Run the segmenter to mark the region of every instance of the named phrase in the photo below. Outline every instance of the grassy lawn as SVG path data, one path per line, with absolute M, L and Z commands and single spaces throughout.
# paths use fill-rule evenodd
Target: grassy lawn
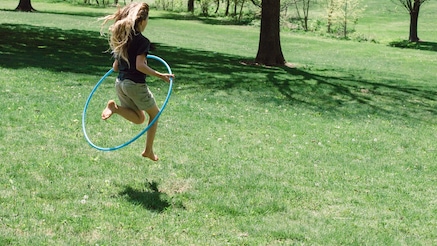
M 379 26 L 371 33 L 379 43 L 363 43 L 330 39 L 309 34 L 281 32 L 282 48 L 286 59 L 296 65 L 297 69 L 245 66 L 240 61 L 253 59 L 257 50 L 259 31 L 257 27 L 216 25 L 152 10 L 149 25 L 144 33 L 157 45 L 154 54 L 167 60 L 177 77 L 171 99 L 160 119 L 155 148 L 161 160 L 152 162 L 140 157 L 144 146 L 144 137 L 125 148 L 111 152 L 100 152 L 90 147 L 83 138 L 81 120 L 84 103 L 92 88 L 111 65 L 106 39 L 99 36 L 98 16 L 113 12 L 112 8 L 95 8 L 31 1 L 39 13 L 17 13 L 3 9 L 13 9 L 18 1 L 9 0 L 0 2 L 0 90 L 1 94 L 0 135 L 0 245 L 432 245 L 437 243 L 436 158 L 437 117 L 436 52 L 431 50 L 400 49 L 387 46 L 389 42 L 408 36 L 408 15 L 389 12 L 374 0 L 356 30 L 363 33 L 372 25 Z M 142 129 L 115 117 L 106 122 L 99 120 L 101 110 L 109 98 L 114 97 L 113 75 L 99 89 L 90 106 L 88 126 L 100 145 L 117 145 Z M 435 42 L 436 30 L 431 28 L 432 10 L 437 5 L 431 3 L 423 8 L 419 36 L 430 43 Z M 160 104 L 166 95 L 168 84 L 150 79 L 149 84 Z M 160 63 L 151 63 L 154 68 L 165 71 Z M 394 23 L 405 22 L 402 28 Z

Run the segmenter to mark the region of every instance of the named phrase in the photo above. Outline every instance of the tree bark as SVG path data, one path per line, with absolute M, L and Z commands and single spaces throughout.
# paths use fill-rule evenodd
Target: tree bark
M 220 0 L 216 0 L 216 8 L 214 13 L 217 14 L 219 10 L 220 6 Z
M 37 11 L 32 7 L 31 3 L 31 0 L 20 0 L 18 6 L 14 9 L 17 11 L 30 12 Z
M 188 12 L 194 12 L 194 0 L 188 0 L 188 5 L 187 3 L 188 7 L 187 5 L 188 9 Z
M 414 4 L 413 7 L 410 12 L 410 21 L 409 40 L 411 42 L 416 42 L 420 41 L 419 37 L 418 36 L 418 20 L 421 2 L 417 0 L 413 2 L 415 3 Z
M 261 26 L 259 43 L 258 52 L 255 61 L 257 63 L 270 66 L 280 66 L 285 64 L 285 60 L 282 52 L 280 40 L 280 0 L 262 0 L 261 21 Z
M 230 15 L 229 14 L 230 2 L 230 0 L 226 0 L 225 17 L 226 16 Z

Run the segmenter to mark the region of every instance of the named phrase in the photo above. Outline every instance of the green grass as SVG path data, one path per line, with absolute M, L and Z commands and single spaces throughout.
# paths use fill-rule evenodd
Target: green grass
M 36 1 L 33 6 L 43 13 L 19 13 L 1 10 L 0 69 L 1 112 L 0 145 L 0 245 L 310 245 L 436 245 L 436 189 L 437 87 L 435 83 L 436 51 L 393 48 L 382 42 L 378 44 L 335 40 L 307 34 L 281 32 L 283 52 L 287 60 L 297 65 L 297 69 L 244 66 L 240 62 L 256 56 L 259 32 L 254 27 L 213 25 L 199 21 L 178 19 L 163 12 L 153 12 L 145 34 L 158 46 L 154 53 L 167 61 L 177 77 L 171 99 L 161 118 L 155 148 L 161 160 L 155 163 L 140 157 L 145 137 L 118 151 L 100 152 L 88 146 L 82 134 L 81 115 L 86 98 L 97 81 L 109 68 L 111 61 L 105 38 L 99 38 L 99 27 L 95 18 L 113 9 L 72 7 L 61 3 L 54 5 Z M 111 78 L 98 91 L 91 106 L 89 127 L 97 130 L 93 136 L 104 144 L 116 144 L 140 129 L 115 117 L 105 124 L 97 119 L 108 97 L 114 97 Z M 154 79 L 149 85 L 158 99 L 164 99 L 167 85 Z M 15 7 L 15 1 L 2 2 L 0 9 Z M 399 36 L 393 35 L 383 39 L 396 40 Z
M 408 40 L 409 31 L 409 15 L 406 9 L 405 9 L 399 5 L 396 5 L 388 1 L 370 1 L 372 2 L 366 3 L 367 7 L 362 17 L 358 21 L 356 28 L 357 32 L 369 38 L 373 38 L 378 42 L 386 44 L 395 40 Z M 418 37 L 425 41 L 435 42 L 435 28 L 433 28 L 432 20 L 432 16 L 434 16 L 435 10 L 437 7 L 437 3 L 433 1 L 429 1 L 422 5 L 418 22 Z

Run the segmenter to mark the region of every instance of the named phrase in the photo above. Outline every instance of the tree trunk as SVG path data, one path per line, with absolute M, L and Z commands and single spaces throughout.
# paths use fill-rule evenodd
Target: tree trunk
M 188 7 L 187 5 L 188 9 L 188 12 L 194 12 L 194 0 L 188 0 Z
M 238 21 L 242 21 L 241 20 L 243 14 L 242 10 L 243 12 L 244 3 L 245 5 L 245 0 L 242 0 L 241 2 L 239 14 L 238 19 Z
M 233 16 L 236 16 L 237 14 L 238 1 L 236 0 L 234 0 L 234 11 Z
M 412 42 L 416 42 L 420 41 L 419 37 L 418 36 L 418 21 L 420 6 L 421 5 L 420 1 L 414 1 L 414 4 L 412 9 L 410 13 L 410 22 L 409 41 Z
M 346 38 L 347 38 L 347 33 L 348 17 L 348 1 L 345 1 L 344 4 L 344 8 L 343 25 L 343 37 Z
M 15 10 L 17 11 L 30 12 L 37 11 L 32 7 L 31 2 L 31 0 L 20 0 L 18 5 Z
M 280 41 L 280 0 L 262 0 L 261 21 L 261 26 L 259 43 L 258 52 L 256 57 L 255 62 L 266 65 L 271 66 L 280 66 L 285 64 L 285 60 L 282 51 Z
M 216 0 L 216 7 L 215 14 L 217 14 L 219 10 L 220 6 L 220 0 Z
M 329 0 L 327 8 L 328 12 L 327 19 L 327 33 L 332 33 L 332 29 L 331 28 L 333 25 L 334 18 L 335 4 L 334 0 Z

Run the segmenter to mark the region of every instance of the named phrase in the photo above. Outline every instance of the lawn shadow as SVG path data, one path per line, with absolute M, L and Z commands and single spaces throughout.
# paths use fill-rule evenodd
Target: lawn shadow
M 437 52 L 437 42 L 420 41 L 418 42 L 411 42 L 407 40 L 404 40 L 400 41 L 394 41 L 389 43 L 389 47 L 390 46 L 398 48 L 402 48 L 415 49 L 419 50 L 432 51 Z
M 19 69 L 31 67 L 39 68 L 50 71 L 83 73 L 93 75 L 102 75 L 112 63 L 111 56 L 108 52 L 108 41 L 97 32 L 78 30 L 65 30 L 57 28 L 42 27 L 22 24 L 1 24 L 0 29 L 2 36 L 0 43 L 0 67 Z M 106 68 L 101 67 L 106 65 Z
M 420 41 L 419 43 L 418 41 L 418 46 L 420 46 L 416 49 L 424 50 L 433 51 L 437 51 L 437 42 L 430 42 L 424 41 Z
M 164 212 L 167 208 L 173 207 L 184 208 L 183 204 L 172 202 L 170 197 L 166 194 L 159 191 L 158 187 L 158 183 L 154 181 L 145 183 L 145 187 L 141 189 L 137 189 L 129 186 L 125 187 L 123 191 L 118 194 L 121 196 L 125 196 L 128 201 L 136 205 L 140 205 L 146 209 L 155 212 L 160 213 Z
M 276 78 L 274 74 L 271 74 L 271 80 L 288 102 L 295 103 L 305 104 L 322 111 L 338 112 L 343 115 L 348 112 L 362 115 L 375 114 L 392 118 L 406 118 L 424 121 L 433 120 L 437 114 L 437 89 L 423 86 L 413 86 L 401 78 L 389 78 L 381 76 L 370 79 L 355 75 L 359 72 L 353 74 L 343 73 L 338 73 L 338 71 L 322 70 L 314 71 L 302 69 L 296 69 L 284 68 L 284 70 L 291 75 L 293 79 L 286 79 Z
M 256 50 L 251 58 L 196 49 L 181 48 L 157 43 L 153 54 L 165 59 L 176 75 L 175 90 L 188 90 L 188 93 L 204 93 L 224 91 L 247 98 L 248 103 L 273 103 L 298 107 L 305 107 L 328 115 L 354 118 L 371 114 L 376 114 L 389 117 L 416 119 L 420 121 L 433 120 L 437 113 L 437 88 L 415 85 L 401 77 L 374 73 L 371 78 L 360 75 L 362 71 L 333 70 L 303 67 L 294 68 L 245 65 L 240 61 L 254 59 Z M 102 76 L 110 67 L 112 63 L 111 55 L 105 52 L 108 48 L 107 40 L 97 32 L 78 30 L 67 30 L 27 25 L 3 24 L 0 29 L 3 36 L 0 42 L 0 67 L 14 69 L 37 68 L 57 72 L 69 72 L 94 76 Z M 159 65 L 150 61 L 152 68 L 163 70 Z M 94 85 L 97 81 L 89 81 L 89 85 Z
M 76 16 L 91 17 L 95 17 L 97 18 L 102 17 L 106 14 L 90 11 L 73 12 L 65 11 L 58 11 L 60 10 L 55 11 L 41 10 L 36 9 L 35 11 L 29 12 L 24 12 L 27 13 L 42 13 L 47 14 L 66 15 Z M 110 6 L 103 7 L 101 6 L 90 6 L 92 5 L 88 6 L 91 9 L 95 9 L 110 8 Z M 15 12 L 17 12 L 17 10 L 13 9 L 0 9 L 0 11 Z M 117 8 L 113 7 L 115 13 L 116 10 L 116 9 Z
M 252 98 L 262 103 L 275 103 L 279 105 L 288 105 L 304 107 L 326 114 L 345 117 L 366 117 L 371 114 L 377 114 L 385 117 L 396 118 L 409 118 L 421 121 L 433 120 L 437 114 L 437 89 L 413 84 L 401 77 L 396 78 L 389 75 L 372 75 L 372 77 L 361 76 L 359 71 L 354 72 L 324 69 L 316 69 L 304 67 L 294 68 L 284 67 L 269 67 L 253 65 L 244 65 L 243 61 L 251 58 L 245 57 L 240 57 L 212 52 L 176 48 L 158 44 L 157 51 L 163 57 L 168 57 L 173 70 L 178 75 L 175 83 L 186 84 L 183 88 L 195 91 L 231 91 L 235 93 L 251 92 Z M 281 96 L 276 96 L 278 91 Z

